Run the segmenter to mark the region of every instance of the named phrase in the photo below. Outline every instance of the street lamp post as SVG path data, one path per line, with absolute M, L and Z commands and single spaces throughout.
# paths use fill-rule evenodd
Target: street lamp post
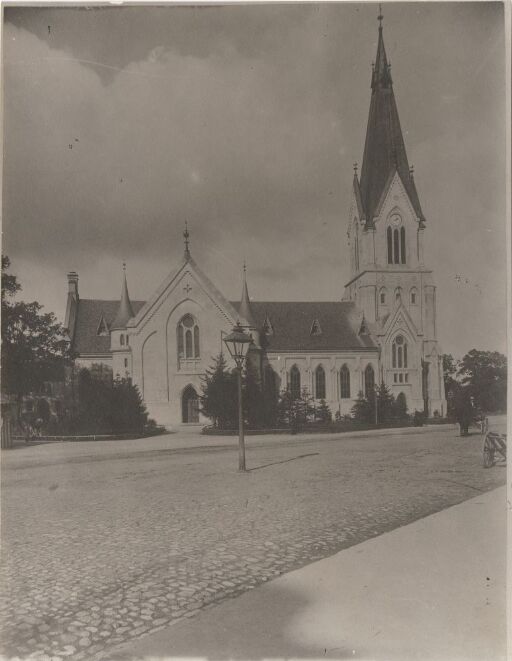
M 239 321 L 230 334 L 223 338 L 230 354 L 235 362 L 237 370 L 238 394 L 239 422 L 239 471 L 246 472 L 244 433 L 243 411 L 242 398 L 242 371 L 252 339 L 250 336 L 244 333 Z

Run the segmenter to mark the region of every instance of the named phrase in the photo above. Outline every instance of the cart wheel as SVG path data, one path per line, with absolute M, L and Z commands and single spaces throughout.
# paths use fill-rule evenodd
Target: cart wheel
M 494 457 L 495 453 L 495 449 L 492 443 L 487 436 L 484 443 L 483 454 L 483 464 L 486 469 L 493 466 L 495 462 Z

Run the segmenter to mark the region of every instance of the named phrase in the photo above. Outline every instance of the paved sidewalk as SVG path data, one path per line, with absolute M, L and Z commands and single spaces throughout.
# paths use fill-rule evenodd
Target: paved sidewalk
M 272 582 L 200 612 L 195 616 L 121 647 L 107 657 L 111 660 L 190 658 L 231 659 L 293 658 L 302 659 L 355 659 L 397 661 L 483 661 L 495 661 L 506 657 L 505 573 L 506 533 L 506 490 L 502 487 L 370 540 L 280 577 Z
M 5 467 L 14 468 L 31 465 L 44 465 L 45 461 L 52 462 L 57 455 L 60 461 L 77 460 L 94 456 L 99 459 L 107 457 L 115 458 L 134 453 L 149 454 L 164 450 L 168 451 L 222 449 L 238 449 L 238 435 L 218 436 L 202 435 L 195 426 L 193 430 L 180 430 L 174 433 L 138 439 L 93 441 L 37 442 L 27 445 L 21 441 L 17 441 L 15 448 L 2 454 L 2 463 Z M 315 441 L 348 441 L 358 438 L 382 438 L 384 443 L 390 437 L 413 436 L 434 433 L 448 433 L 452 435 L 459 427 L 454 424 L 442 424 L 420 427 L 407 427 L 334 433 L 249 435 L 245 437 L 246 448 L 263 447 L 271 447 L 285 443 L 299 445 Z M 472 430 L 473 435 L 478 434 L 477 430 Z

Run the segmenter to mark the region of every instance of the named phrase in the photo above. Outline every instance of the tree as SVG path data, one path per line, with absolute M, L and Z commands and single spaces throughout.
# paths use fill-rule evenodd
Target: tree
M 400 392 L 396 398 L 394 408 L 395 417 L 398 421 L 407 418 L 407 405 L 406 398 L 404 393 Z
M 113 382 L 112 391 L 112 399 L 110 420 L 112 429 L 115 433 L 138 433 L 142 434 L 148 422 L 148 415 L 147 410 L 137 386 L 133 385 L 130 379 L 117 377 Z
M 507 381 L 507 360 L 505 356 L 498 352 L 480 351 L 473 349 L 465 355 L 460 363 L 458 373 L 463 385 L 468 387 L 468 393 L 472 396 L 477 407 L 487 412 L 502 410 L 506 409 Z
M 395 399 L 386 385 L 382 380 L 376 392 L 377 400 L 377 418 L 379 423 L 385 423 L 389 422 L 394 418 L 396 414 Z
M 369 399 L 365 397 L 362 391 L 359 391 L 357 398 L 351 410 L 352 416 L 356 422 L 373 423 L 375 420 L 375 407 L 373 393 Z
M 330 423 L 332 420 L 332 413 L 330 409 L 325 400 L 326 399 L 320 399 L 320 406 L 316 409 L 315 414 L 316 419 L 323 423 Z
M 1 308 L 2 354 L 1 358 L 2 378 L 2 390 L 7 393 L 16 395 L 19 402 L 28 393 L 40 391 L 42 384 L 46 381 L 62 380 L 64 376 L 64 366 L 70 362 L 70 346 L 64 330 L 53 313 L 41 313 L 42 306 L 35 301 L 30 303 L 14 300 L 16 295 L 21 289 L 16 276 L 6 272 L 10 265 L 9 259 L 5 254 L 2 258 L 2 291 Z
M 221 352 L 214 360 L 213 365 L 207 370 L 202 382 L 200 399 L 201 405 L 201 412 L 212 420 L 214 426 L 220 429 L 234 429 L 238 423 L 238 397 L 236 375 L 228 370 L 224 356 Z
M 442 358 L 443 366 L 443 374 L 445 390 L 445 394 L 447 401 L 450 401 L 451 395 L 454 391 L 458 383 L 455 377 L 458 367 L 458 361 L 455 360 L 451 354 L 443 354 Z

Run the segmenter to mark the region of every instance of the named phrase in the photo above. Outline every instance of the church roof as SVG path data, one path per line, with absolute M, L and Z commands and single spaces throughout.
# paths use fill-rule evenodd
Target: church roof
M 386 55 L 381 24 L 379 31 L 376 60 L 373 68 L 371 86 L 372 91 L 360 181 L 361 199 L 367 226 L 372 226 L 375 213 L 389 178 L 396 171 L 405 187 L 417 216 L 424 222 L 424 218 L 414 181 L 410 170 L 393 89 L 390 67 Z
M 98 328 L 102 317 L 111 329 L 119 307 L 119 300 L 108 300 L 86 299 L 80 298 L 77 304 L 75 331 L 73 342 L 73 349 L 80 354 L 110 353 L 110 335 L 98 335 Z M 132 301 L 131 305 L 135 314 L 140 310 L 144 303 L 143 301 Z
M 376 344 L 370 335 L 359 334 L 361 323 L 361 315 L 354 302 L 261 302 L 251 301 L 251 310 L 258 328 L 262 328 L 266 319 L 270 321 L 273 333 L 267 336 L 267 351 L 298 351 L 337 350 L 369 348 L 377 348 Z M 310 333 L 315 322 L 322 331 L 318 333 Z M 236 302 L 231 303 L 238 310 L 240 304 Z
M 370 335 L 360 334 L 361 315 L 353 302 L 251 302 L 251 311 L 256 327 L 263 328 L 266 318 L 272 325 L 272 334 L 267 335 L 267 347 L 269 351 L 292 351 L 339 350 L 369 348 L 376 348 L 376 344 Z M 120 301 L 114 300 L 80 299 L 77 306 L 76 328 L 72 347 L 79 355 L 110 353 L 110 336 L 98 335 L 98 328 L 102 317 L 111 329 Z M 144 305 L 145 301 L 131 301 L 135 316 Z M 321 330 L 318 334 L 311 333 L 312 326 L 316 322 Z M 240 312 L 240 301 L 230 303 Z

